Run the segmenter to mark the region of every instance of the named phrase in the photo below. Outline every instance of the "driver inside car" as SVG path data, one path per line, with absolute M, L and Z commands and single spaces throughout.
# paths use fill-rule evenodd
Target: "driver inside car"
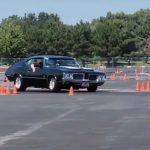
M 43 64 L 42 60 L 38 60 L 38 61 L 35 62 L 35 60 L 31 65 L 31 69 L 32 67 L 33 72 L 35 72 L 37 68 L 41 68 L 43 65 Z

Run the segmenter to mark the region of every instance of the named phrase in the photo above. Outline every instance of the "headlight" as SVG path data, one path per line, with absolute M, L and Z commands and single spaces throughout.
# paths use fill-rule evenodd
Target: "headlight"
M 97 82 L 101 81 L 105 81 L 106 79 L 106 77 L 104 76 L 97 76 L 96 82 L 97 80 Z
M 73 74 L 71 73 L 63 73 L 63 79 L 68 80 L 72 80 L 73 78 Z

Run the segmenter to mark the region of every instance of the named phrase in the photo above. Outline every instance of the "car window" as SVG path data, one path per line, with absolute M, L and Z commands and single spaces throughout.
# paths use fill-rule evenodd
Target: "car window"
M 52 66 L 50 67 L 55 66 L 55 60 L 51 59 L 46 59 L 45 62 L 46 66 Z
M 48 66 L 68 66 L 75 67 L 79 67 L 79 64 L 73 59 L 69 59 L 55 58 L 50 58 L 46 60 L 45 64 Z
M 33 58 L 31 59 L 26 62 L 27 64 L 27 65 L 31 66 L 31 64 L 38 65 L 36 66 L 41 65 L 43 65 L 43 58 Z
M 35 59 L 31 59 L 26 61 L 27 65 L 29 65 L 33 64 L 34 60 Z

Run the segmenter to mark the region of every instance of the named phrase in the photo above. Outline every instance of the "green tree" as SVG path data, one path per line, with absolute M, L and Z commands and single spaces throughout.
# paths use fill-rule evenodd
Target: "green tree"
M 24 36 L 20 26 L 15 24 L 13 21 L 5 21 L 5 22 L 1 24 L 0 29 L 0 56 L 3 57 L 8 57 L 12 58 L 17 57 L 24 57 L 26 54 L 26 50 L 24 46 L 25 41 L 24 40 Z
M 73 38 L 74 44 L 72 48 L 74 56 L 77 57 L 81 57 L 85 56 L 88 57 L 92 57 L 93 55 L 93 34 L 89 23 L 83 23 L 81 20 L 80 24 L 77 24 L 74 28 Z
M 94 33 L 95 37 L 95 46 L 96 44 L 95 51 L 96 55 L 103 57 L 110 57 L 119 55 L 121 50 L 120 51 L 119 43 L 121 42 L 120 39 L 120 31 L 122 27 L 122 25 L 121 23 L 116 21 L 106 20 L 106 21 L 98 23 L 97 25 L 96 23 L 95 32 L 94 30 L 95 34 Z

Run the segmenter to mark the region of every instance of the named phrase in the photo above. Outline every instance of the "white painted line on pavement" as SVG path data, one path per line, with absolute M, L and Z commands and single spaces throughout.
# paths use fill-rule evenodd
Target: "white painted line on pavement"
M 133 93 L 137 91 L 130 89 L 99 89 L 96 91 L 109 92 L 120 92 L 124 93 L 122 92 L 127 93 L 125 92 L 129 93 Z
M 68 111 L 59 115 L 56 117 L 46 122 L 40 122 L 35 124 L 31 126 L 27 129 L 18 131 L 9 135 L 8 135 L 1 137 L 0 138 L 0 147 L 1 147 L 7 143 L 9 141 L 10 141 L 22 138 L 24 136 L 26 136 L 32 134 L 32 133 L 37 131 L 41 128 L 45 126 L 53 123 L 60 120 L 61 119 L 72 113 L 76 111 L 78 109 L 72 109 Z

